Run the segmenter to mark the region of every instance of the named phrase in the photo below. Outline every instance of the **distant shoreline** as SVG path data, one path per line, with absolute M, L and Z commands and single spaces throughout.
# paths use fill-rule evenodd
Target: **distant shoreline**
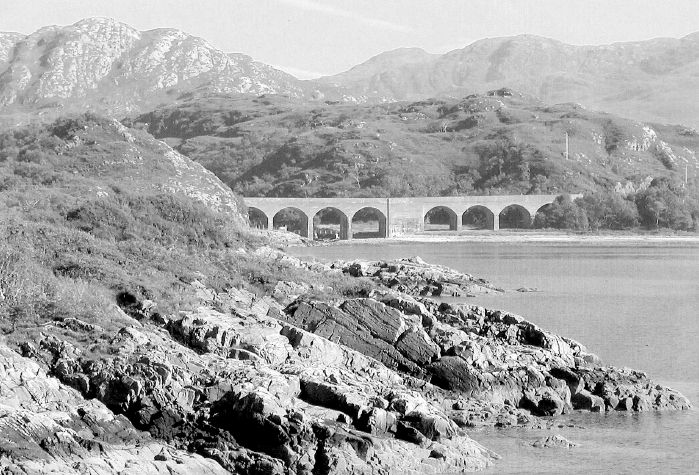
M 327 241 L 314 241 L 312 245 L 329 245 L 338 246 L 357 244 L 368 244 L 377 245 L 389 243 L 440 243 L 463 242 L 502 243 L 581 244 L 600 245 L 608 244 L 619 245 L 657 244 L 670 245 L 684 245 L 699 246 L 699 233 L 675 234 L 606 233 L 600 234 L 588 234 L 551 231 L 538 232 L 516 231 L 469 231 L 457 233 L 456 232 L 439 232 L 408 234 L 387 238 L 375 238 Z

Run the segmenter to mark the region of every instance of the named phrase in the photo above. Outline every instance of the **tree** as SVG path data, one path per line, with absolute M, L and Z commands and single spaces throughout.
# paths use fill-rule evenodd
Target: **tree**
M 572 201 L 569 194 L 558 196 L 553 203 L 539 211 L 535 217 L 534 226 L 538 228 L 573 229 L 588 229 L 587 215 L 584 210 L 579 207 L 576 203 Z
M 648 188 L 638 193 L 635 197 L 635 201 L 642 225 L 652 228 L 667 227 L 672 229 L 685 230 L 696 228 L 695 221 L 699 213 L 697 202 L 690 193 L 684 188 L 667 180 L 654 180 Z
M 586 214 L 589 226 L 594 230 L 603 229 L 626 229 L 636 227 L 639 222 L 639 217 L 637 209 L 634 203 L 626 199 L 617 193 L 611 192 L 607 192 L 588 194 L 583 197 L 576 200 L 576 203 Z

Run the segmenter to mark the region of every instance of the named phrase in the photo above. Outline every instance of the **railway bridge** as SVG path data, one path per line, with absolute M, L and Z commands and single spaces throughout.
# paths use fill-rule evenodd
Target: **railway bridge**
M 489 195 L 485 196 L 465 196 L 384 198 L 243 198 L 249 210 L 250 222 L 255 226 L 271 229 L 285 228 L 306 237 L 323 238 L 328 236 L 348 240 L 359 237 L 388 237 L 434 229 L 447 229 L 458 231 L 473 223 L 485 229 L 498 230 L 503 223 L 508 227 L 530 228 L 537 212 L 552 203 L 558 195 Z M 367 223 L 373 223 L 373 228 L 367 229 Z M 572 195 L 573 199 L 582 195 Z

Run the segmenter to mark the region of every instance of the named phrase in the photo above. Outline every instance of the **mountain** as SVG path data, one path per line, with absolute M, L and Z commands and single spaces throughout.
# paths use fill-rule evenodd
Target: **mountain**
M 425 54 L 408 54 L 403 50 L 384 53 L 344 73 L 319 79 L 320 83 L 344 88 L 346 95 L 384 100 L 412 100 L 428 97 L 457 97 L 503 87 L 507 87 L 538 96 L 548 103 L 579 102 L 592 109 L 598 109 L 638 120 L 699 126 L 699 97 L 691 92 L 699 89 L 699 32 L 680 39 L 662 38 L 645 41 L 597 46 L 573 46 L 554 40 L 531 35 L 486 39 L 439 56 Z
M 697 128 L 699 124 L 699 96 L 690 92 L 699 90 L 699 32 L 680 39 L 662 38 L 645 41 L 597 46 L 573 46 L 554 40 L 530 35 L 485 39 L 442 55 L 428 53 L 418 48 L 402 48 L 380 54 L 342 73 L 310 81 L 303 81 L 240 53 L 227 53 L 215 48 L 204 40 L 175 29 L 159 29 L 142 32 L 111 19 L 89 18 L 66 27 L 48 26 L 26 36 L 16 33 L 0 33 L 0 111 L 4 114 L 42 109 L 47 113 L 54 109 L 94 109 L 121 115 L 144 112 L 166 103 L 211 94 L 280 94 L 316 102 L 326 100 L 359 103 L 377 103 L 407 100 L 416 101 L 434 97 L 458 98 L 505 87 L 536 96 L 548 103 L 577 102 L 591 108 L 638 120 L 662 123 L 680 123 Z
M 348 196 L 430 196 L 460 194 L 578 193 L 613 189 L 617 185 L 633 192 L 662 176 L 684 182 L 685 172 L 692 181 L 699 176 L 699 132 L 692 128 L 640 122 L 588 109 L 576 103 L 547 104 L 534 96 L 500 88 L 481 95 L 470 95 L 460 99 L 409 101 L 380 104 L 306 103 L 301 99 L 270 95 L 256 98 L 212 95 L 163 106 L 131 121 L 214 172 L 233 189 L 246 196 Z M 569 142 L 569 153 L 566 158 L 566 134 Z
M 11 33 L 0 33 L 0 107 L 11 110 L 26 107 L 88 107 L 121 113 L 175 100 L 183 94 L 201 91 L 235 94 L 240 93 L 260 94 L 273 93 L 303 96 L 307 87 L 293 76 L 258 62 L 243 54 L 227 54 L 215 48 L 204 40 L 175 29 L 159 29 L 141 32 L 115 20 L 100 18 L 89 18 L 67 27 L 51 26 L 43 28 L 28 36 Z

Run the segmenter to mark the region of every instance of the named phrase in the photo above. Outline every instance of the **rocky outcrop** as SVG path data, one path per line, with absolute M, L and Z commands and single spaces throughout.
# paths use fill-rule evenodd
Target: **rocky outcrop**
M 332 268 L 341 269 L 344 273 L 357 277 L 370 277 L 390 288 L 397 291 L 415 296 L 466 296 L 477 293 L 497 292 L 501 290 L 481 279 L 477 279 L 470 275 L 464 274 L 444 266 L 428 264 L 418 257 L 413 257 L 391 261 L 361 261 L 339 262 L 332 264 Z
M 25 346 L 25 353 L 45 363 L 51 373 L 89 398 L 96 398 L 112 411 L 127 417 L 137 429 L 148 431 L 151 436 L 217 461 L 223 468 L 238 473 L 351 473 L 426 473 L 471 470 L 486 467 L 497 456 L 466 436 L 444 410 L 410 387 L 410 380 L 374 359 L 266 315 L 280 311 L 244 291 L 234 290 L 227 300 L 219 293 L 214 299 L 228 302 L 228 315 L 206 307 L 168 320 L 160 326 L 146 322 L 121 329 L 110 342 L 105 358 L 86 357 L 79 349 L 53 336 L 46 336 L 38 347 Z
M 0 32 L 0 68 L 4 68 L 7 62 L 11 56 L 13 50 L 16 43 L 24 38 L 24 35 L 17 33 L 12 33 Z
M 343 302 L 337 307 L 320 302 L 301 302 L 289 309 L 288 317 L 283 314 L 278 315 L 295 325 L 377 359 L 389 367 L 401 371 L 416 375 L 423 375 L 423 366 L 429 363 L 439 356 L 439 348 L 432 342 L 424 331 L 418 317 L 406 317 L 396 310 L 382 303 L 372 299 L 357 299 Z
M 681 394 L 653 383 L 642 372 L 605 367 L 579 343 L 550 333 L 516 315 L 471 305 L 444 303 L 391 290 L 374 290 L 368 297 L 326 302 L 302 299 L 283 307 L 277 300 L 238 289 L 217 292 L 193 280 L 197 296 L 209 306 L 176 315 L 160 315 L 149 302 L 120 302 L 136 318 L 106 341 L 85 351 L 64 339 L 65 331 L 79 332 L 86 327 L 79 320 L 44 327 L 39 343 L 22 345 L 22 356 L 0 345 L 0 461 L 14 473 L 29 474 L 56 471 L 81 474 L 88 465 L 97 473 L 241 473 L 281 475 L 457 473 L 485 468 L 499 457 L 467 436 L 463 429 L 480 426 L 549 428 L 551 424 L 536 416 L 556 416 L 574 409 L 635 411 L 689 408 L 689 402 Z M 541 441 L 541 446 L 562 446 L 554 439 Z
M 0 472 L 27 475 L 50 473 L 81 474 L 86 472 L 104 475 L 152 473 L 157 474 L 228 474 L 217 462 L 198 455 L 177 449 L 136 430 L 126 417 L 115 414 L 99 401 L 85 399 L 75 390 L 48 376 L 39 365 L 4 346 L 0 346 Z
M 549 436 L 539 439 L 532 444 L 532 446 L 540 448 L 574 448 L 579 446 L 579 444 L 572 442 L 557 434 L 553 436 Z
M 516 315 L 507 312 L 490 310 L 477 306 L 437 303 L 428 299 L 417 300 L 394 292 L 374 292 L 373 298 L 345 300 L 334 304 L 301 301 L 291 305 L 278 317 L 315 334 L 328 338 L 379 360 L 391 368 L 421 378 L 461 398 L 474 398 L 526 409 L 539 416 L 557 416 L 575 409 L 597 411 L 627 407 L 631 410 L 688 408 L 688 401 L 676 392 L 653 384 L 643 373 L 603 367 L 596 356 L 587 352 L 580 343 L 549 333 Z M 625 401 L 626 406 L 619 406 L 619 400 Z

